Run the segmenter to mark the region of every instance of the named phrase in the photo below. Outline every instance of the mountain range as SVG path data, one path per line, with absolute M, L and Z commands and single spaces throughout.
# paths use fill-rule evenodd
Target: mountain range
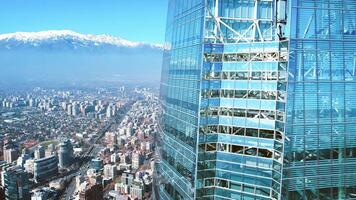
M 4 34 L 0 34 L 0 83 L 41 81 L 50 82 L 63 82 L 118 81 L 159 81 L 163 49 L 163 45 L 131 41 L 121 38 L 108 35 L 100 35 L 82 34 L 67 30 L 49 30 L 51 31 L 31 32 L 20 32 Z

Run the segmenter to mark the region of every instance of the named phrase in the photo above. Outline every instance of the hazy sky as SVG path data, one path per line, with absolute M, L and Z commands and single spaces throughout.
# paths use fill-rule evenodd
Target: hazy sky
M 168 0 L 0 0 L 0 34 L 22 31 L 64 30 L 62 29 L 71 30 L 82 33 L 95 34 L 108 34 L 121 37 L 135 41 L 141 41 L 153 43 L 163 43 L 164 37 Z

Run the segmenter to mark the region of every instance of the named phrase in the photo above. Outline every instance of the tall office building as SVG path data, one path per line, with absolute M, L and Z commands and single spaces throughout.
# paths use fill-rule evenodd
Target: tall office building
M 9 163 L 11 163 L 17 160 L 18 156 L 18 152 L 17 149 L 9 148 L 11 149 L 5 149 L 4 152 L 4 160 Z
M 27 160 L 28 160 L 32 157 L 25 151 L 23 151 L 23 152 L 19 158 L 17 160 L 17 165 L 23 167 L 24 167 L 25 164 Z
M 7 163 L 11 163 L 17 160 L 18 156 L 19 156 L 18 147 L 16 143 L 8 140 L 7 140 L 3 142 L 3 158 Z
M 106 164 L 105 166 L 104 164 L 103 173 L 103 177 L 106 179 L 110 179 L 114 180 L 115 176 L 116 178 L 117 167 L 116 165 Z
M 54 155 L 44 158 L 34 160 L 34 179 L 37 183 L 43 181 L 47 180 L 56 175 L 57 175 L 58 171 L 58 158 Z
M 11 167 L 2 172 L 3 184 L 3 186 L 5 190 L 5 199 L 8 200 L 28 200 L 30 199 L 29 178 L 28 174 L 20 167 L 16 166 L 17 167 Z
M 137 170 L 138 170 L 143 163 L 144 157 L 143 157 L 144 155 L 139 151 L 136 151 L 132 152 L 132 169 Z
M 108 147 L 112 148 L 113 147 L 116 145 L 117 145 L 117 133 L 113 132 L 106 132 L 105 135 L 105 139 Z
M 161 160 L 157 163 L 158 182 L 156 192 L 163 199 L 326 199 L 356 199 L 356 175 L 353 171 L 356 166 L 356 1 L 350 0 L 170 0 L 167 21 L 166 39 L 161 82 L 161 97 L 164 113 L 161 123 L 162 131 Z
M 59 160 L 59 165 L 61 168 L 65 168 L 70 166 L 72 164 L 73 160 L 73 147 L 70 141 L 71 140 L 66 140 L 59 144 L 59 150 L 58 154 Z
M 45 149 L 42 145 L 38 145 L 40 146 L 37 146 L 34 152 L 34 155 L 35 159 L 40 159 L 45 157 Z
M 68 104 L 67 107 L 67 113 L 68 115 L 72 115 L 73 111 L 73 105 L 72 104 Z
M 56 155 L 55 149 L 55 145 L 53 144 L 49 144 L 46 150 L 45 151 L 45 157 L 48 157 L 52 155 Z

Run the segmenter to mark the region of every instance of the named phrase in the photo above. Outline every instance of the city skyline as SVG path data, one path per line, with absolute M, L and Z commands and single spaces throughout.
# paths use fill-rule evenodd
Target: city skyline
M 148 199 L 152 197 L 153 163 L 153 154 L 155 146 L 154 138 L 157 132 L 159 111 L 157 90 L 146 86 L 131 86 L 127 84 L 108 87 L 93 87 L 83 86 L 60 88 L 37 87 L 25 90 L 0 89 L 0 170 L 1 174 L 0 199 L 13 200 L 27 200 L 31 199 L 42 200 L 71 199 L 76 198 L 82 200 L 129 198 Z
M 156 199 L 152 191 L 154 171 L 156 140 L 159 136 L 158 122 L 161 111 L 158 96 L 168 0 L 109 0 L 105 1 L 81 0 L 2 0 L 0 8 L 0 173 L 0 200 L 73 200 Z

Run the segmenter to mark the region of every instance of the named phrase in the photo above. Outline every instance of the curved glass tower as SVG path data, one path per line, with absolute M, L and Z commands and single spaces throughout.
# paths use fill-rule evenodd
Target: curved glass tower
M 161 96 L 164 112 L 161 124 L 162 134 L 161 158 L 158 164 L 159 184 L 157 190 L 161 199 L 337 199 L 349 199 L 356 198 L 356 174 L 351 171 L 356 168 L 356 83 L 356 23 L 356 1 L 350 0 L 169 0 L 169 7 L 161 87 Z

